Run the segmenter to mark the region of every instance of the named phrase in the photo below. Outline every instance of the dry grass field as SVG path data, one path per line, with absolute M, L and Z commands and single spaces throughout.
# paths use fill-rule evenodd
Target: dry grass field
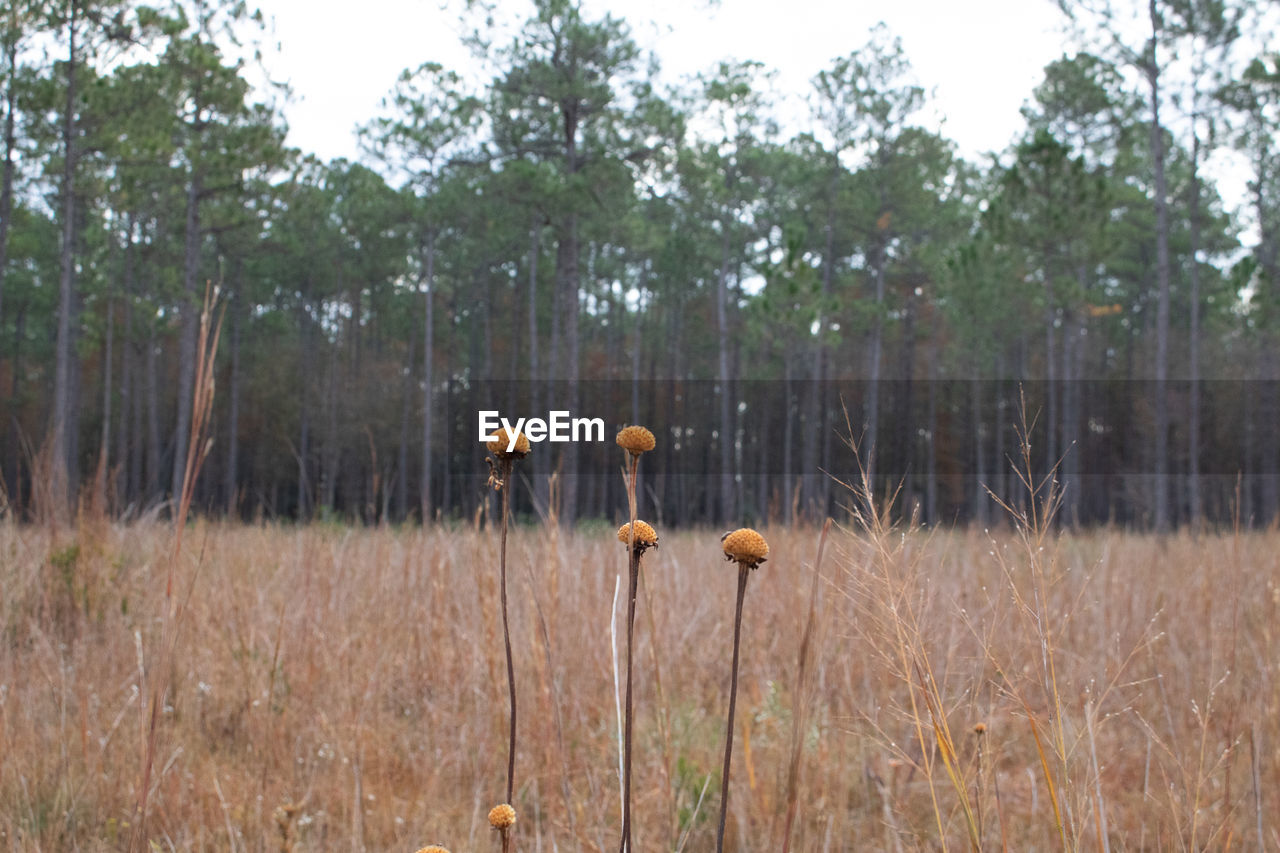
M 157 723 L 148 830 L 152 850 L 414 850 L 435 842 L 457 853 L 498 849 L 485 813 L 503 797 L 506 771 L 507 691 L 498 598 L 496 529 L 379 529 L 191 524 L 175 569 L 179 632 L 167 670 L 162 642 L 172 528 L 87 521 L 59 530 L 0 524 L 0 847 L 6 850 L 93 851 L 126 849 L 140 783 L 148 697 L 160 678 L 171 685 Z M 799 725 L 802 762 L 792 850 L 1274 850 L 1280 847 L 1280 534 L 1153 537 L 1110 531 L 1058 535 L 1027 527 L 962 532 L 884 529 L 872 524 L 833 527 L 824 560 L 806 706 Z M 626 559 L 612 528 L 585 526 L 570 534 L 531 525 L 513 529 L 508 555 L 519 713 L 514 850 L 607 851 L 617 848 L 619 828 L 619 721 L 610 624 L 624 655 L 625 618 L 611 618 Z M 736 569 L 721 559 L 718 531 L 660 531 L 661 547 L 645 556 L 637 622 L 634 841 L 637 851 L 713 850 L 730 662 Z M 780 850 L 797 694 L 798 655 L 809 603 L 818 530 L 764 527 L 772 558 L 752 575 L 746 597 L 737 729 L 726 850 Z

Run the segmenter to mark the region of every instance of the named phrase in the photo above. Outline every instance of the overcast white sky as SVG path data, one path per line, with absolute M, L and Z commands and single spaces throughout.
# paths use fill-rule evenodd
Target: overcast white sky
M 1042 66 L 1063 53 L 1062 18 L 1052 0 L 904 0 L 877 4 L 838 0 L 726 0 L 712 6 L 682 0 L 584 0 L 586 15 L 596 18 L 607 11 L 627 19 L 640 46 L 657 52 L 667 81 L 710 68 L 721 59 L 758 60 L 777 72 L 777 90 L 788 99 L 804 98 L 813 75 L 866 41 L 869 28 L 882 19 L 901 40 L 921 85 L 936 92 L 936 106 L 946 120 L 942 130 L 969 157 L 1005 148 L 1021 125 L 1019 109 L 1041 77 Z M 275 77 L 290 82 L 296 101 L 286 108 L 291 144 L 324 158 L 358 156 L 352 127 L 372 117 L 400 71 L 431 60 L 466 74 L 480 69 L 460 42 L 456 2 L 443 9 L 440 0 L 363 0 L 337 11 L 314 0 L 260 0 L 279 51 L 266 59 Z M 522 14 L 526 4 L 507 2 L 505 11 Z

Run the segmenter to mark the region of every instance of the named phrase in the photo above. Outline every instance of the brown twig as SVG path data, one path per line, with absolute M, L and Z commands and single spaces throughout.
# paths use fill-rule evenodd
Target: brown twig
M 517 717 L 517 705 L 513 659 L 508 617 L 507 574 L 506 566 L 508 529 L 509 520 L 512 460 L 508 458 L 500 460 L 502 483 L 502 511 L 500 549 L 500 595 L 509 692 L 509 746 L 506 793 L 506 803 L 513 803 L 515 753 L 516 749 Z M 506 833 L 503 833 L 504 849 L 506 848 Z
M 739 575 L 735 614 L 730 698 L 726 734 L 726 740 L 722 776 L 721 807 L 717 833 L 716 852 L 722 853 L 728 805 L 731 757 L 733 742 L 739 662 L 740 639 L 743 605 L 750 568 L 744 563 L 738 563 Z
M 635 454 L 627 453 L 628 464 L 625 476 L 627 486 L 630 520 L 628 548 L 629 583 L 628 592 L 626 686 L 625 691 L 624 724 L 623 808 L 620 853 L 628 853 L 631 849 L 631 785 L 633 706 L 633 647 L 635 610 L 638 585 L 640 555 L 637 551 L 635 539 L 637 515 L 635 488 L 639 457 Z

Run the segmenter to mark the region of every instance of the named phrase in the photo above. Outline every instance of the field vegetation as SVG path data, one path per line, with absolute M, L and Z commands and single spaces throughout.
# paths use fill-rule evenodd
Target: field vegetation
M 790 841 L 793 850 L 1274 849 L 1280 842 L 1280 709 L 1274 635 L 1280 619 L 1280 536 L 1276 532 L 1149 535 L 1112 530 L 1059 534 L 1030 517 L 987 531 L 885 527 L 869 517 L 835 525 L 826 544 L 807 679 L 797 693 L 798 655 L 809 603 L 819 531 L 808 526 L 761 526 L 772 548 L 745 601 L 735 751 L 725 849 L 763 851 L 781 847 L 793 724 L 801 711 L 798 809 Z M 178 636 L 168 673 L 159 671 L 173 530 L 159 521 L 120 525 L 85 514 L 73 527 L 0 525 L 0 841 L 11 850 L 119 850 L 129 843 L 147 742 L 147 699 L 162 676 L 169 683 L 156 731 L 147 836 L 160 850 L 414 850 L 433 842 L 455 851 L 498 849 L 484 816 L 504 795 L 508 727 L 495 523 L 425 529 L 190 523 L 175 570 Z M 513 527 L 508 546 L 511 631 L 521 711 L 512 849 L 605 851 L 616 848 L 620 831 L 618 662 L 625 636 L 626 552 L 611 527 L 582 524 L 573 533 L 529 523 Z M 722 560 L 717 530 L 659 530 L 660 544 L 644 561 L 637 607 L 632 833 L 635 850 L 708 850 L 715 837 L 734 610 L 735 568 Z

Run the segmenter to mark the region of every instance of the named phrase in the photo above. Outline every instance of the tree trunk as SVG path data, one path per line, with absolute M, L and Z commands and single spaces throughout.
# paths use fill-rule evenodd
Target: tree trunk
M 1058 401 L 1060 389 L 1058 379 L 1058 346 L 1056 338 L 1056 297 L 1053 282 L 1054 271 L 1050 263 L 1053 250 L 1046 246 L 1043 250 L 1045 280 L 1044 284 L 1045 304 L 1044 316 L 1045 332 L 1045 433 L 1046 455 L 1044 461 L 1044 470 L 1046 474 L 1054 470 L 1060 459 L 1057 430 L 1059 413 Z
M 782 515 L 784 523 L 789 525 L 795 522 L 791 498 L 793 486 L 793 476 L 796 472 L 794 467 L 795 407 L 793 348 L 788 346 L 783 354 L 784 364 L 784 386 L 785 404 L 782 410 L 785 419 L 783 429 L 783 457 L 782 476 L 778 479 L 781 486 L 780 498 L 782 506 Z
M 888 468 L 893 474 L 894 480 L 908 483 L 908 494 L 921 488 L 919 467 L 916 463 L 916 452 L 919 445 L 917 438 L 917 427 L 914 420 L 917 414 L 914 404 L 915 335 L 917 304 L 912 288 L 908 287 L 905 298 L 905 310 L 902 316 L 901 354 L 897 365 L 898 375 L 889 387 L 893 393 L 889 402 L 893 407 L 891 416 L 894 427 L 892 442 L 886 441 Z
M 633 321 L 633 330 L 631 355 L 631 423 L 641 423 L 640 398 L 641 358 L 644 337 L 644 325 L 642 321 L 645 308 L 643 301 L 643 293 L 648 288 L 650 269 L 647 262 L 642 265 L 642 289 Z M 624 301 L 623 310 L 626 310 Z
M 227 455 L 225 482 L 226 512 L 231 520 L 239 517 L 239 427 L 242 377 L 241 370 L 241 353 L 242 325 L 245 312 L 245 298 L 243 282 L 243 258 L 237 257 L 234 262 L 233 291 L 231 295 L 230 365 Z
M 1061 436 L 1062 448 L 1060 482 L 1062 493 L 1062 523 L 1073 529 L 1079 525 L 1080 490 L 1077 475 L 1079 469 L 1078 424 L 1079 420 L 1076 395 L 1079 389 L 1078 377 L 1073 370 L 1077 357 L 1077 351 L 1082 345 L 1079 334 L 1081 327 L 1079 320 L 1069 311 L 1063 329 L 1061 385 Z M 1080 273 L 1082 293 L 1085 273 L 1083 269 Z
M 994 444 L 993 467 L 994 472 L 992 490 L 1007 504 L 1013 507 L 1015 498 L 1009 485 L 1011 481 L 1010 462 L 1006 449 L 1006 414 L 1008 403 L 1005 394 L 1004 370 L 1005 358 L 1003 353 L 998 353 L 994 371 L 995 383 L 994 388 L 995 424 L 993 428 Z
M 819 476 L 819 469 L 826 468 L 831 447 L 826 439 L 827 428 L 824 387 L 826 376 L 825 334 L 827 325 L 826 306 L 833 286 L 835 263 L 835 199 L 840 168 L 838 154 L 833 154 L 830 174 L 827 184 L 826 211 L 820 292 L 816 321 L 816 332 L 811 355 L 811 379 L 806 400 L 806 430 L 803 447 L 804 503 L 807 506 L 820 501 L 823 507 L 817 514 L 818 520 L 825 514 L 824 485 L 827 478 Z
M 869 492 L 868 498 L 873 500 L 875 495 L 880 389 L 882 368 L 883 332 L 883 311 L 886 292 L 886 250 L 882 237 L 878 236 L 876 246 L 873 251 L 872 271 L 874 290 L 874 312 L 868 358 L 870 367 L 867 400 L 867 417 L 863 449 Z
M 159 347 L 154 317 L 148 321 L 148 332 L 146 362 L 147 443 L 146 502 L 164 499 L 161 483 L 162 443 L 159 416 L 159 383 L 157 367 L 157 351 Z
M 196 301 L 196 283 L 198 272 L 200 239 L 199 210 L 200 176 L 193 172 L 186 194 L 184 247 L 184 270 L 181 312 L 182 316 L 179 351 L 177 410 L 174 437 L 174 454 L 171 493 L 175 501 L 181 496 L 184 479 L 192 412 L 198 324 Z
M 410 334 L 402 382 L 402 399 L 401 422 L 397 460 L 395 499 L 396 503 L 395 520 L 403 522 L 408 516 L 409 448 L 410 436 L 410 427 L 413 409 L 413 381 L 415 362 L 415 350 L 416 336 Z
M 22 429 L 19 422 L 17 409 L 21 401 L 22 385 L 21 379 L 24 373 L 22 342 L 25 336 L 26 314 L 26 304 L 20 304 L 15 317 L 15 333 L 13 363 L 10 379 L 10 398 L 14 407 L 10 414 L 8 433 L 9 468 L 12 473 L 12 488 L 10 492 L 10 499 L 15 506 L 21 506 L 22 480 L 21 472 L 22 454 L 20 443 Z
M 8 59 L 6 93 L 5 121 L 3 134 L 5 151 L 3 171 L 0 177 L 0 334 L 3 334 L 3 301 L 9 227 L 11 220 L 14 167 L 13 153 L 16 145 L 15 120 L 16 93 L 14 84 L 16 79 L 16 59 L 18 47 L 15 34 L 14 41 L 5 45 Z M 11 446 L 16 442 L 12 422 L 4 425 L 6 433 L 6 443 Z M 11 470 L 15 485 L 18 477 L 17 467 L 13 466 Z M 6 484 L 3 470 L 0 470 L 0 489 Z M 7 491 L 12 496 L 16 491 L 15 487 Z M 10 421 L 14 421 L 14 415 L 11 411 Z
M 0 328 L 3 328 L 3 300 L 5 272 L 7 261 L 8 233 L 11 219 L 14 171 L 15 167 L 13 156 L 16 145 L 15 116 L 16 98 L 16 59 L 18 48 L 15 34 L 13 42 L 5 45 L 8 59 L 4 135 L 5 156 L 2 177 L 0 177 Z
M 1277 243 L 1271 217 L 1267 215 L 1262 187 L 1272 179 L 1266 173 L 1265 165 L 1270 159 L 1265 149 L 1260 157 L 1255 185 L 1255 201 L 1261 225 L 1257 253 L 1267 281 L 1275 288 L 1280 280 L 1280 265 L 1277 261 Z M 1280 512 L 1280 445 L 1268 434 L 1269 440 L 1261 442 L 1257 471 L 1261 474 L 1260 520 L 1263 525 L 1274 525 Z M 1262 422 L 1274 425 L 1280 417 L 1280 362 L 1276 354 L 1277 341 L 1275 332 L 1268 328 L 1262 330 L 1262 353 L 1261 374 L 1263 394 L 1259 403 L 1263 416 Z
M 1263 422 L 1273 425 L 1268 432 L 1269 439 L 1262 443 L 1259 468 L 1262 474 L 1261 519 L 1262 526 L 1273 527 L 1280 518 L 1280 442 L 1274 441 L 1274 436 L 1270 431 L 1280 420 L 1280 365 L 1277 361 L 1273 344 L 1266 348 L 1263 355 L 1264 379 L 1262 383 L 1263 398 L 1260 402 L 1264 416 Z
M 324 406 L 325 424 L 321 456 L 321 495 L 319 503 L 322 512 L 331 513 L 336 512 L 335 500 L 340 456 L 338 443 L 339 439 L 338 432 L 337 403 L 339 376 L 338 352 L 340 347 L 336 344 L 330 343 L 328 347 L 329 354 Z
M 143 412 L 144 395 L 141 388 L 141 375 L 142 353 L 141 347 L 134 340 L 135 335 L 130 333 L 128 353 L 131 364 L 129 375 L 133 376 L 131 395 L 131 412 L 129 412 L 129 430 L 122 429 L 118 440 L 128 444 L 128 474 L 126 494 L 129 502 L 139 504 L 143 502 L 144 483 L 143 478 L 144 417 Z M 132 319 L 131 309 L 128 318 Z
M 1188 426 L 1188 472 L 1189 522 L 1193 530 L 1199 530 L 1203 515 L 1200 476 L 1200 288 L 1199 252 L 1200 248 L 1200 184 L 1198 170 L 1200 151 L 1200 140 L 1195 130 L 1197 117 L 1192 115 L 1192 131 L 1193 141 L 1191 162 L 1189 227 L 1190 255 L 1189 275 L 1190 297 Z
M 133 405 L 133 380 L 132 313 L 127 295 L 124 304 L 124 328 L 120 351 L 120 403 L 117 426 L 115 432 L 117 478 L 111 498 L 117 506 L 126 506 L 131 499 L 130 471 L 132 464 L 132 455 L 128 434 Z
M 983 381 L 979 371 L 975 366 L 975 374 L 970 380 L 970 400 L 972 437 L 971 442 L 974 452 L 974 473 L 972 485 L 970 517 L 974 523 L 984 528 L 989 525 L 987 510 L 988 502 L 984 484 L 988 484 L 994 489 L 998 488 L 993 478 L 989 478 L 986 468 L 985 445 L 983 433 Z
M 557 251 L 557 277 L 562 299 L 563 317 L 561 324 L 565 347 L 565 377 L 568 386 L 564 405 L 569 411 L 577 413 L 578 407 L 579 353 L 579 261 L 578 214 L 570 213 L 560 229 Z M 578 462 L 575 443 L 561 444 L 561 505 L 560 518 L 565 524 L 572 525 L 577 516 L 578 484 Z
M 728 325 L 728 292 L 729 240 L 727 223 L 723 223 L 721 247 L 721 263 L 717 278 L 716 310 L 718 341 L 719 427 L 719 457 L 720 469 L 718 481 L 719 489 L 718 502 L 720 523 L 726 523 L 736 517 L 733 504 L 734 481 L 732 467 L 733 433 L 729 364 L 730 331 Z
M 310 520 L 312 508 L 309 466 L 311 434 L 311 410 L 309 389 L 312 385 L 315 356 L 315 334 L 314 323 L 308 312 L 307 308 L 304 304 L 300 309 L 302 328 L 302 357 L 299 380 L 300 396 L 300 411 L 299 442 L 297 450 L 298 475 L 297 490 L 297 517 L 303 521 Z
M 434 311 L 435 233 L 432 229 L 427 236 L 425 251 L 424 280 L 423 373 L 423 396 L 424 414 L 423 421 L 421 493 L 420 498 L 422 522 L 425 526 L 432 518 L 432 457 L 434 388 L 433 360 L 434 350 Z M 447 506 L 447 494 L 441 506 Z
M 113 374 L 112 370 L 113 358 L 115 317 L 113 288 L 109 283 L 106 298 L 106 327 L 101 368 L 102 378 L 102 411 L 97 469 L 93 486 L 95 491 L 94 497 L 99 507 L 106 508 L 107 486 L 106 479 L 109 473 L 109 465 L 113 390 L 112 386 Z
M 79 8 L 77 0 L 69 0 L 67 86 L 62 129 L 64 153 L 63 173 L 61 180 L 62 221 L 61 270 L 59 289 L 59 303 L 55 350 L 54 404 L 51 434 L 53 449 L 53 466 L 51 490 L 59 512 L 67 510 L 71 498 L 70 481 L 72 466 L 70 434 L 78 428 L 78 401 L 72 398 L 72 360 L 75 350 L 74 331 L 71 320 L 75 310 L 75 198 L 74 175 L 77 155 L 74 136 L 76 131 L 75 110 L 77 63 L 76 32 Z
M 939 337 L 935 334 L 930 334 L 928 348 L 927 411 L 926 472 L 926 520 L 931 525 L 937 525 L 939 520 L 937 462 L 937 438 L 938 434 L 937 395 L 939 355 Z M 973 440 L 978 441 L 976 434 Z
M 116 454 L 119 477 L 116 488 L 115 501 L 126 504 L 133 500 L 137 484 L 132 476 L 133 464 L 136 448 L 129 438 L 131 431 L 129 425 L 133 413 L 135 348 L 134 343 L 133 300 L 136 276 L 136 251 L 134 242 L 135 218 L 133 214 L 128 214 L 126 222 L 126 235 L 123 292 L 124 329 L 120 360 L 121 381 L 119 422 L 116 435 Z
M 1157 532 L 1167 532 L 1170 526 L 1169 489 L 1166 482 L 1169 468 L 1167 447 L 1169 421 L 1167 400 L 1168 342 L 1170 319 L 1170 297 L 1169 232 L 1163 129 L 1160 120 L 1159 66 L 1157 60 L 1159 25 L 1156 0 L 1149 0 L 1149 14 L 1152 31 L 1146 73 L 1150 91 L 1151 124 L 1150 143 L 1154 166 L 1156 225 L 1156 259 L 1157 293 L 1155 374 L 1155 408 L 1154 477 L 1155 483 L 1154 522 Z

